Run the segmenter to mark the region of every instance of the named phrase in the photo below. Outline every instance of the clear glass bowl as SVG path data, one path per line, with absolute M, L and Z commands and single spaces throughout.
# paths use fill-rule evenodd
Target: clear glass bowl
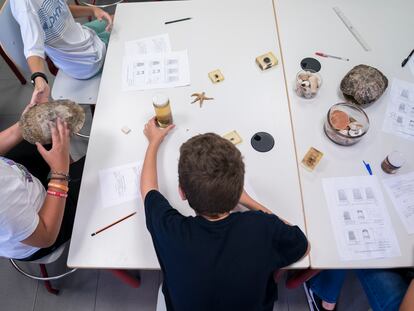
M 369 119 L 365 112 L 360 108 L 354 104 L 350 103 L 339 103 L 332 106 L 328 111 L 324 126 L 324 130 L 329 139 L 338 144 L 346 146 L 352 145 L 361 140 L 364 135 L 368 132 L 369 126 Z
M 296 77 L 295 86 L 295 91 L 298 96 L 308 99 L 314 98 L 317 94 L 319 90 L 322 85 L 322 79 L 319 73 L 314 72 L 316 71 L 310 70 L 302 70 L 297 73 Z M 312 79 L 316 82 L 316 86 L 312 87 L 310 81 Z

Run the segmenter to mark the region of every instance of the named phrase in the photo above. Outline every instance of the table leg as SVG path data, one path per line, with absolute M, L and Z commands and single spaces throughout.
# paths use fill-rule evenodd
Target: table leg
M 133 277 L 130 275 L 129 275 L 127 271 L 119 269 L 110 269 L 110 272 L 118 278 L 123 282 L 130 286 L 134 288 L 139 288 L 141 284 L 141 281 L 139 277 L 137 278 Z
M 321 270 L 316 270 L 308 268 L 309 269 L 295 271 L 286 281 L 286 288 L 290 289 L 294 289 L 300 286 L 305 282 L 312 278 L 314 276 L 318 274 Z

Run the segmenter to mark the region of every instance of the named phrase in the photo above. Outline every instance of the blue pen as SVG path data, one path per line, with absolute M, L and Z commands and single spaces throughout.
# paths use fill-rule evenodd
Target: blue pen
M 369 174 L 369 175 L 373 175 L 370 165 L 364 161 L 363 162 L 363 163 L 365 166 Z

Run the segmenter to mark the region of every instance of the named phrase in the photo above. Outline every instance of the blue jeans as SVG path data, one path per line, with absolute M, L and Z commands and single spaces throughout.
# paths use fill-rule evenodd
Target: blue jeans
M 361 283 L 373 311 L 397 311 L 401 303 L 409 285 L 399 273 L 393 270 L 381 269 L 366 269 L 362 270 L 350 270 L 355 272 L 358 278 Z M 347 270 L 325 270 L 309 280 L 309 284 L 312 291 L 319 297 L 325 301 L 331 303 L 336 303 L 338 297 L 344 281 Z

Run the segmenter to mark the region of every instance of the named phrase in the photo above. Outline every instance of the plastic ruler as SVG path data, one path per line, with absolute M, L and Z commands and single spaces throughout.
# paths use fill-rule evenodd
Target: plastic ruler
M 333 9 L 334 11 L 348 29 L 355 38 L 363 48 L 366 51 L 371 51 L 371 49 L 369 46 L 357 30 L 351 23 L 341 10 L 337 7 L 333 7 Z

